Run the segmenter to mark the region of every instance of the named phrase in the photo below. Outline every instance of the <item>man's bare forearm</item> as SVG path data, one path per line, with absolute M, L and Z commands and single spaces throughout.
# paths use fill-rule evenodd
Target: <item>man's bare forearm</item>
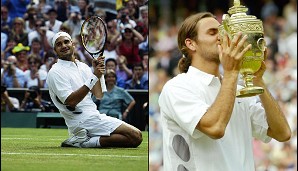
M 266 113 L 268 125 L 269 125 L 267 135 L 279 141 L 286 141 L 290 139 L 291 135 L 291 131 L 285 116 L 284 115 L 278 103 L 272 96 L 268 89 L 266 87 L 263 81 L 262 81 L 258 83 L 258 85 L 264 87 L 264 93 L 259 96 L 260 98 Z
M 225 129 L 230 119 L 234 106 L 234 104 L 236 96 L 237 82 L 237 78 L 238 74 L 236 73 L 233 73 L 229 74 L 225 74 L 222 81 L 222 85 L 218 95 L 217 96 L 215 101 L 214 102 L 203 116 L 197 126 L 197 130 L 198 129 L 207 135 L 212 138 L 220 138 L 224 135 L 225 131 Z
M 103 94 L 101 84 L 99 79 L 93 88 L 92 87 L 92 92 L 97 99 L 101 99 L 103 96 Z

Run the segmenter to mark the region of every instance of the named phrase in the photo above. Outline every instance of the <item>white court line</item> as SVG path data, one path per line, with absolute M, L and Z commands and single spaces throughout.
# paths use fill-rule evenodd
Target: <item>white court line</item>
M 6 137 L 17 137 L 15 136 L 20 137 L 29 137 L 33 135 L 1 135 L 1 138 Z M 64 138 L 67 136 L 46 136 L 42 135 L 42 137 L 60 137 Z
M 1 137 L 1 140 L 32 140 L 41 139 L 39 138 L 15 138 Z M 48 139 L 46 140 L 57 141 L 65 139 L 65 135 L 64 138 L 55 138 L 57 139 L 53 138 Z M 149 143 L 144 141 L 141 143 L 145 144 Z M 53 135 L 52 137 L 54 137 Z
M 1 140 L 34 140 L 39 139 L 41 138 L 1 138 Z M 55 141 L 62 140 L 61 138 L 60 138 L 58 139 L 46 139 L 49 140 Z
M 13 153 L 7 152 L 1 152 L 1 156 L 2 154 L 7 155 L 32 155 L 49 156 L 81 156 L 98 157 L 110 157 L 127 158 L 146 158 L 149 156 L 135 156 L 119 155 L 105 155 L 89 154 L 65 154 L 49 153 L 19 153 L 11 152 Z

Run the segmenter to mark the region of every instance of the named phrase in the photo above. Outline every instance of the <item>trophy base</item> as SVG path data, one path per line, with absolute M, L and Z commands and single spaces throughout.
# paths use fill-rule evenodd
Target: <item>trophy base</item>
M 262 87 L 246 87 L 237 91 L 236 96 L 238 98 L 249 97 L 261 94 L 265 91 L 264 90 Z

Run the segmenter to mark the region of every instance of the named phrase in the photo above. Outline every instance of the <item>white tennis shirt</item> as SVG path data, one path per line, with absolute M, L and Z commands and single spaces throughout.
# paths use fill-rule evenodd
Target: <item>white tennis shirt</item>
M 226 129 L 225 134 L 221 139 L 212 139 L 195 128 L 201 118 L 212 104 L 216 98 L 221 86 L 219 78 L 201 71 L 191 66 L 187 73 L 179 74 L 165 84 L 159 98 L 159 102 L 162 122 L 163 134 L 163 144 L 164 166 L 164 171 L 172 171 L 177 170 L 186 171 L 254 171 L 253 148 L 252 143 L 253 137 L 268 143 L 271 139 L 267 134 L 268 126 L 264 109 L 256 97 L 242 98 L 236 98 L 232 115 Z
M 91 92 L 88 93 L 82 101 L 78 103 L 74 111 L 70 111 L 64 104 L 68 96 L 73 92 L 77 90 L 84 85 L 85 81 L 90 78 L 93 74 L 91 68 L 87 65 L 77 60 L 74 62 L 58 59 L 57 63 L 54 64 L 48 73 L 47 82 L 49 89 L 49 93 L 52 100 L 55 105 L 63 116 L 65 120 L 66 124 L 71 131 L 80 121 L 83 122 L 91 116 L 100 114 L 95 103 L 93 101 L 91 97 Z

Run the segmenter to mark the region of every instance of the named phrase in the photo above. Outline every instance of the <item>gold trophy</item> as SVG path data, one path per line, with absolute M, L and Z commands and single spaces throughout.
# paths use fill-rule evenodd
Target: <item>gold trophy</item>
M 241 31 L 243 35 L 247 35 L 248 37 L 245 46 L 251 43 L 252 48 L 244 54 L 244 55 L 240 71 L 240 73 L 244 82 L 244 88 L 237 91 L 236 96 L 240 98 L 241 97 L 248 97 L 258 95 L 264 92 L 264 90 L 262 87 L 258 87 L 253 85 L 253 81 L 254 73 L 259 70 L 264 59 L 265 44 L 263 26 L 262 21 L 251 15 L 247 15 L 246 12 L 249 10 L 244 6 L 240 5 L 240 0 L 234 0 L 234 7 L 229 8 L 228 12 L 231 16 L 224 14 L 222 19 L 222 23 L 219 27 L 219 34 L 222 40 L 225 31 L 231 40 L 237 33 Z

